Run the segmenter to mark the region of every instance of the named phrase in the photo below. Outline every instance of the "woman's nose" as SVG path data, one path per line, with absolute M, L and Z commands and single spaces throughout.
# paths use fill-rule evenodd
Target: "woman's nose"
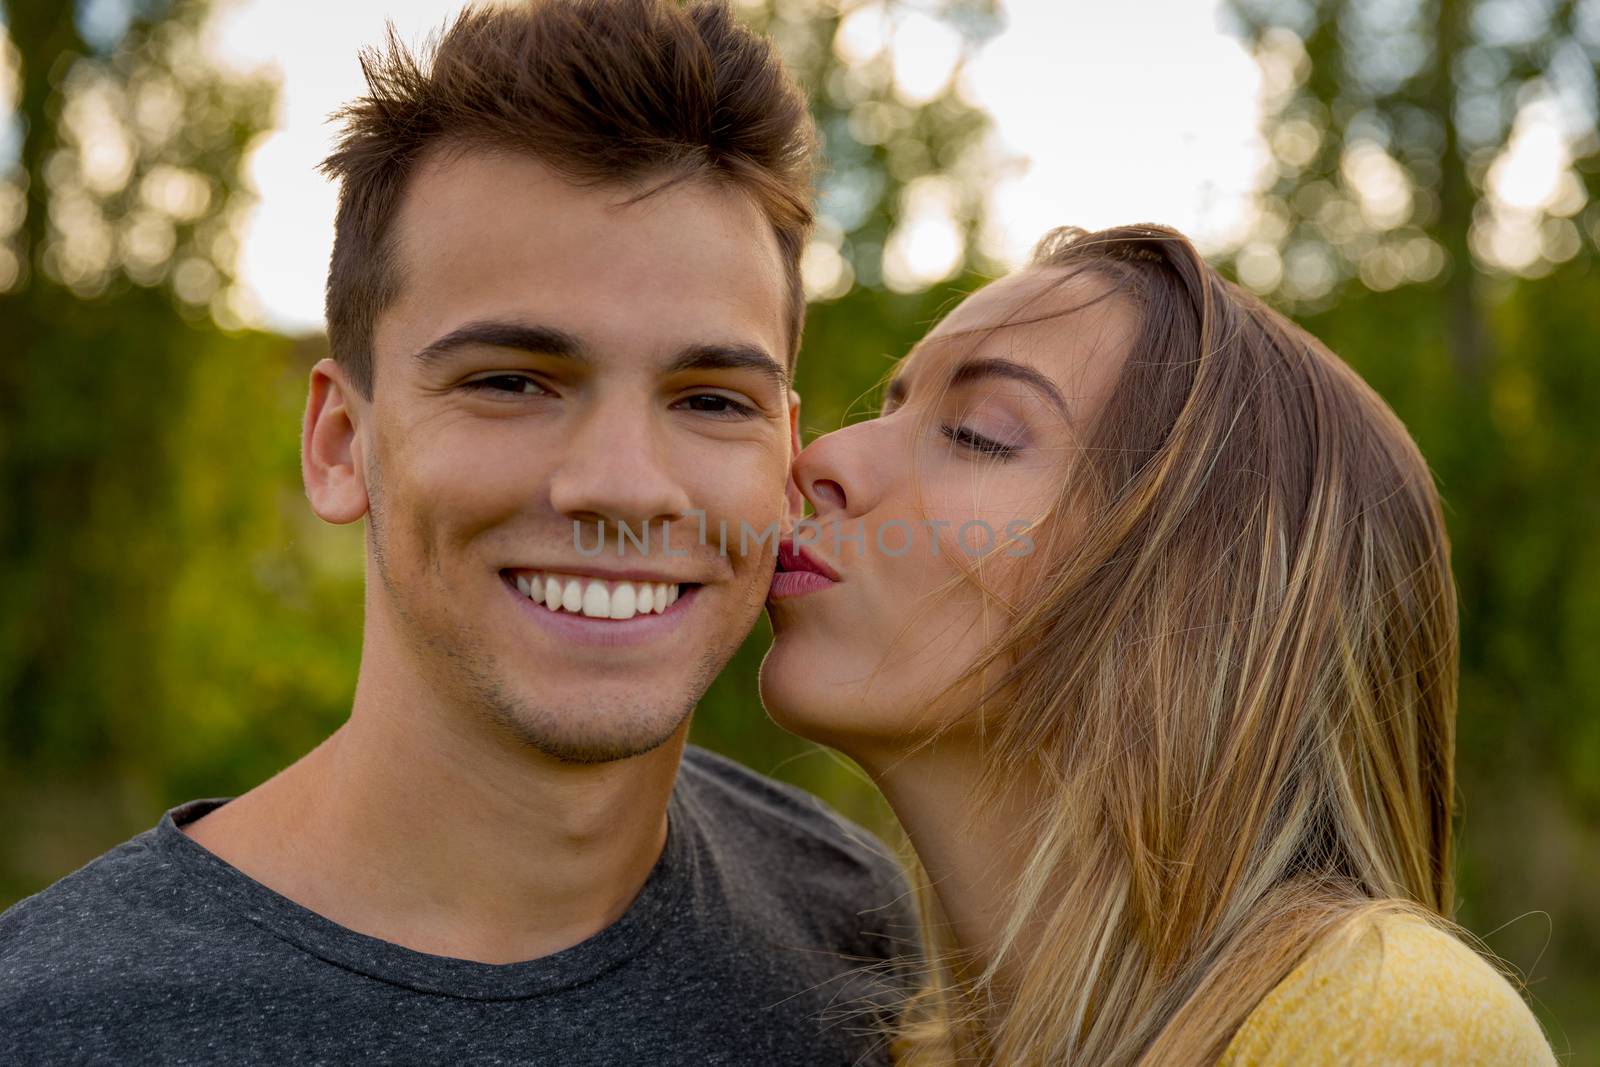
M 877 420 L 866 420 L 822 436 L 803 449 L 795 460 L 793 472 L 795 483 L 811 505 L 818 518 L 859 516 L 872 508 L 876 501 L 877 488 L 885 474 L 885 468 L 892 465 L 892 457 L 887 451 L 888 443 Z
M 819 506 L 824 503 L 835 509 L 843 510 L 847 503 L 843 487 L 831 479 L 821 478 L 812 481 L 810 488 L 806 495 L 815 502 L 814 506 Z

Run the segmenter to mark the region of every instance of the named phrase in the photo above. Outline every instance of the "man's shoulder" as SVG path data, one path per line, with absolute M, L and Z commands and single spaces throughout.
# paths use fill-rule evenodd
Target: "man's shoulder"
M 63 976 L 88 989 L 91 974 L 119 982 L 139 972 L 158 970 L 173 959 L 194 962 L 203 943 L 210 948 L 209 935 L 224 925 L 228 912 L 173 845 L 169 835 L 181 832 L 167 822 L 175 811 L 180 815 L 215 804 L 209 799 L 183 804 L 163 815 L 161 821 L 104 852 L 43 889 L 14 903 L 0 914 L 0 996 L 16 993 L 23 985 L 43 988 Z
M 95 951 L 98 938 L 119 928 L 116 920 L 151 904 L 151 875 L 162 868 L 164 861 L 154 843 L 155 830 L 146 830 L 97 856 L 45 888 L 22 899 L 0 913 L 0 978 L 42 961 L 58 959 L 62 951 Z
M 35 1040 L 87 1012 L 108 1020 L 139 982 L 141 972 L 165 952 L 177 951 L 179 946 L 162 947 L 158 943 L 171 937 L 171 927 L 159 913 L 172 902 L 173 894 L 163 875 L 167 861 L 154 844 L 154 831 L 144 831 L 107 851 L 38 892 L 16 902 L 0 914 L 0 1017 L 6 1020 L 0 1048 L 18 1053 L 18 1042 Z
M 707 844 L 718 858 L 741 899 L 768 923 L 801 925 L 860 958 L 902 958 L 919 951 L 914 899 L 904 869 L 886 844 L 865 828 L 839 814 L 818 797 L 798 787 L 768 778 L 730 759 L 696 746 L 686 747 L 678 786 L 703 814 Z
M 837 813 L 824 800 L 799 787 L 766 777 L 731 759 L 692 744 L 685 749 L 682 778 L 684 785 L 699 803 L 718 809 L 719 814 L 734 821 L 719 823 L 721 829 L 743 829 L 760 838 L 764 848 L 787 850 L 810 857 L 829 859 L 877 879 L 903 879 L 901 869 L 887 845 L 867 829 Z
M 844 898 L 845 903 L 878 911 L 878 919 L 887 926 L 914 928 L 912 897 L 904 869 L 888 845 L 866 828 L 834 811 L 825 801 L 802 788 L 766 777 L 733 760 L 697 746 L 686 747 L 680 782 L 701 806 L 712 809 L 714 832 L 733 846 L 742 867 L 763 872 L 796 891 Z

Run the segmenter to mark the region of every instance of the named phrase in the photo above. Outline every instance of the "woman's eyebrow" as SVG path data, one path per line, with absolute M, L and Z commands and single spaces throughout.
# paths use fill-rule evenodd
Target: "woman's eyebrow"
M 1073 419 L 1065 398 L 1050 379 L 1032 367 L 1003 358 L 989 357 L 969 360 L 959 365 L 951 374 L 948 386 L 952 388 L 990 377 L 1006 378 L 1029 385 L 1040 392 L 1057 407 L 1064 420 L 1071 423 Z

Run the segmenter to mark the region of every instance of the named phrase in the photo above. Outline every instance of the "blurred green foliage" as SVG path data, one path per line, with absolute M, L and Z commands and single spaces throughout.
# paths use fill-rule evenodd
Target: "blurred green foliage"
M 273 122 L 273 89 L 212 70 L 199 44 L 208 0 L 127 0 L 125 25 L 51 0 L 1 0 L 10 46 L 0 69 L 0 99 L 16 116 L 0 142 L 0 818 L 0 907 L 55 880 L 189 798 L 242 793 L 310 748 L 345 718 L 360 652 L 361 527 L 329 528 L 311 515 L 300 486 L 297 432 L 308 370 L 326 343 L 239 328 L 233 275 L 247 145 Z M 1600 3 L 1563 0 L 1232 0 L 1226 11 L 1263 66 L 1273 171 L 1251 234 L 1221 265 L 1324 337 L 1394 404 L 1435 466 L 1447 504 L 1463 605 L 1461 919 L 1527 975 L 1558 1052 L 1600 1064 L 1600 895 L 1600 537 L 1600 469 L 1589 426 L 1600 405 L 1600 212 L 1595 65 L 1600 49 Z M 798 372 L 806 439 L 871 412 L 880 377 L 958 296 L 994 272 L 974 242 L 994 157 L 984 149 L 988 120 L 950 83 L 931 97 L 898 93 L 890 53 L 836 48 L 844 8 L 830 0 L 741 0 L 741 11 L 777 40 L 812 97 L 828 156 L 815 258 L 832 277 L 817 289 Z M 699 707 L 693 739 L 812 790 L 888 835 L 893 822 L 850 762 L 777 730 L 760 711 L 755 678 L 769 632 L 764 620 Z M 954 278 L 898 292 L 883 263 L 914 192 L 940 182 L 966 248 Z M 1499 172 L 1540 117 L 1563 128 L 1571 149 L 1556 187 L 1524 197 Z M 1000 25 L 993 0 L 924 0 L 914 10 L 947 20 L 973 49 Z

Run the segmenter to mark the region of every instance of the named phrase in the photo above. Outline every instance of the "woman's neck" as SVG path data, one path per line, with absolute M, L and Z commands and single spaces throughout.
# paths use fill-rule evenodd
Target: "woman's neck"
M 1030 803 L 1037 794 L 1037 776 L 1019 773 L 997 803 L 984 796 L 979 787 L 984 758 L 974 738 L 948 736 L 914 751 L 881 758 L 856 757 L 884 795 L 907 834 L 929 878 L 955 948 L 975 974 L 991 962 L 1012 912 L 1013 891 L 1022 874 L 1032 842 L 1026 839 Z

